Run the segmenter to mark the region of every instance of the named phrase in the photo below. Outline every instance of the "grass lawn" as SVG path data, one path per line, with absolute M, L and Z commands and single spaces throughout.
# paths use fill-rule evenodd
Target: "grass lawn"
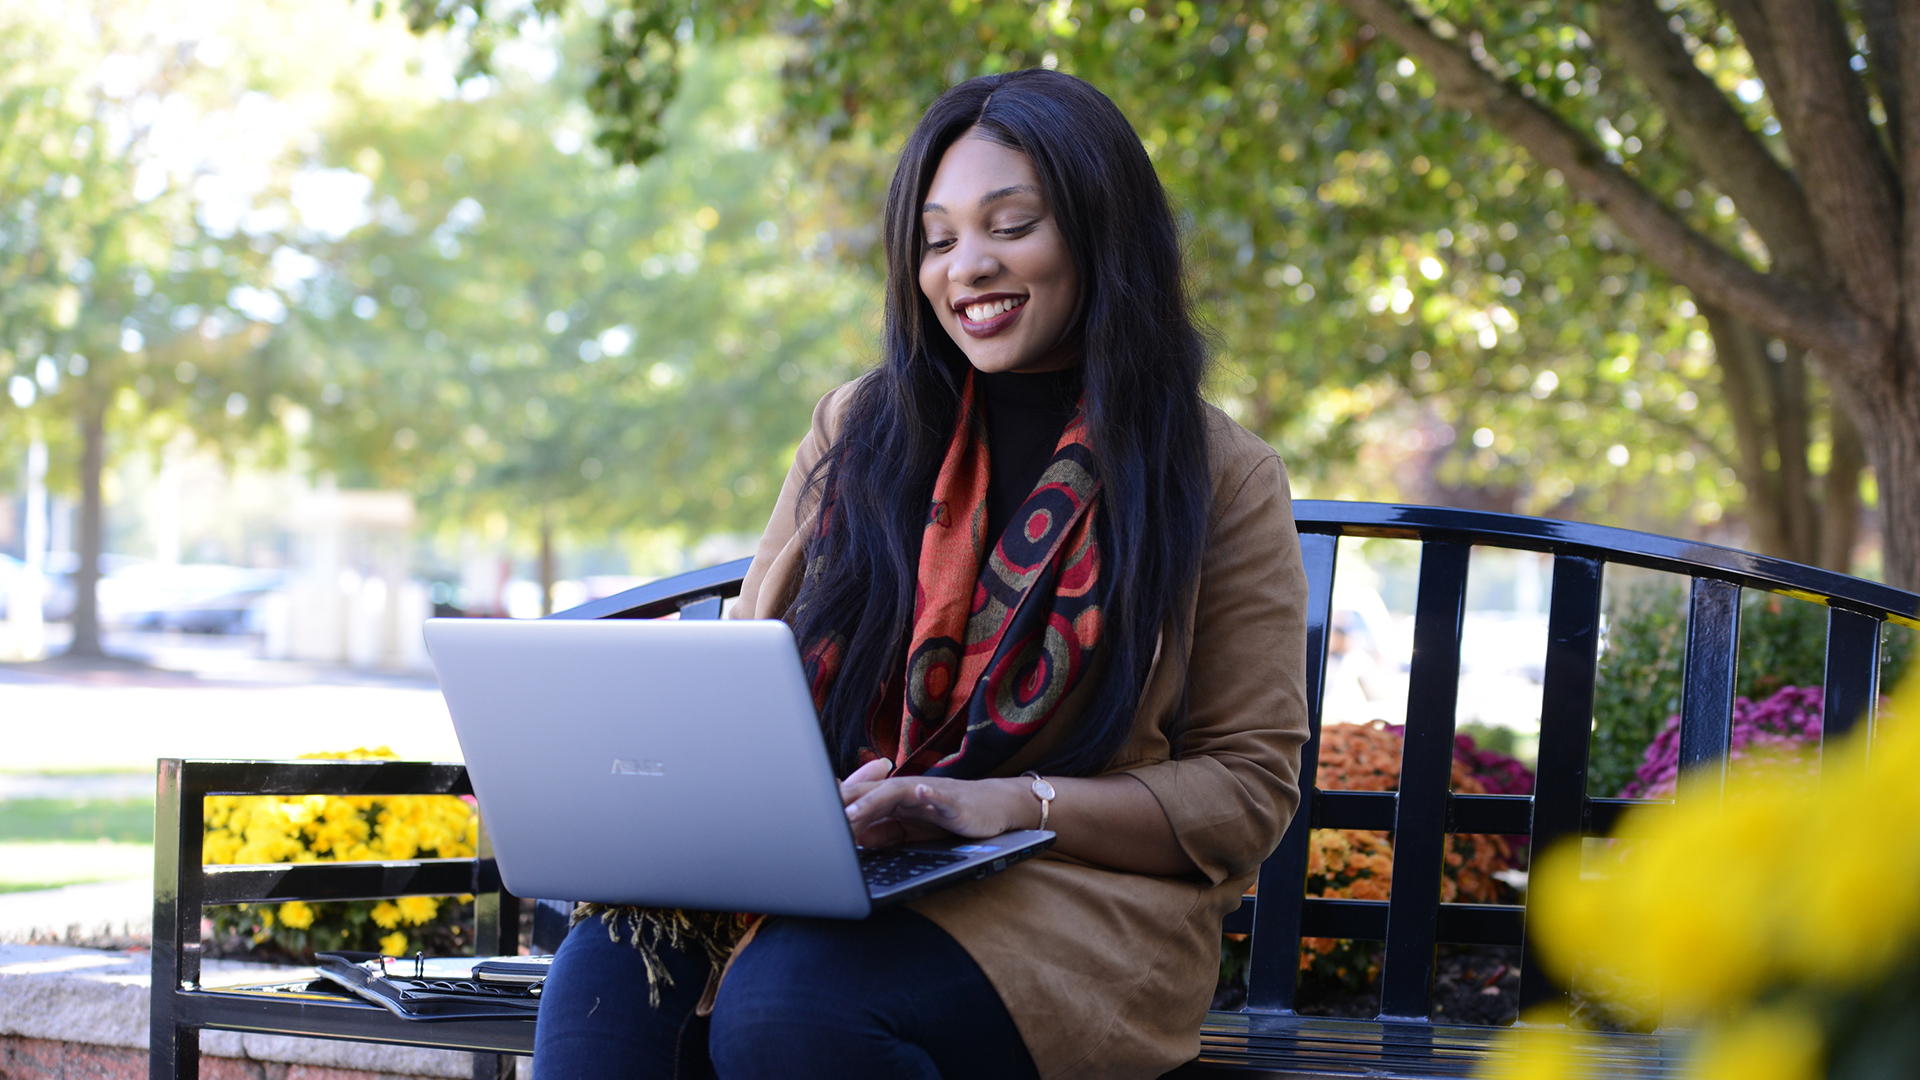
M 34 891 L 78 883 L 141 876 L 151 873 L 154 803 L 150 798 L 17 798 L 0 800 L 0 894 Z
M 62 885 L 72 883 L 24 883 L 0 881 L 0 895 L 11 893 L 42 891 L 62 887 Z
M 154 802 L 150 799 L 73 799 L 25 798 L 0 800 L 0 841 L 108 841 L 116 843 L 152 844 L 153 839 Z

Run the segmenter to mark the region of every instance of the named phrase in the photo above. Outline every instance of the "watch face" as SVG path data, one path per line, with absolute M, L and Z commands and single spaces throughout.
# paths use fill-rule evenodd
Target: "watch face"
M 1050 800 L 1056 797 L 1055 790 L 1047 780 L 1035 777 L 1032 783 L 1032 789 L 1036 795 L 1043 800 Z

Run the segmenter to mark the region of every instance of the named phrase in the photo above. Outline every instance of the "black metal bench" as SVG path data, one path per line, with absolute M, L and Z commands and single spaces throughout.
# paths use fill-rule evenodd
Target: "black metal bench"
M 1429 1005 L 1438 943 L 1526 947 L 1526 907 L 1440 902 L 1443 849 L 1447 833 L 1526 835 L 1538 851 L 1563 836 L 1604 835 L 1631 800 L 1587 797 L 1587 769 L 1605 564 L 1667 571 L 1691 578 L 1681 726 L 1682 798 L 1717 798 L 1725 777 L 1736 674 L 1740 592 L 1750 588 L 1791 595 L 1828 606 L 1824 731 L 1836 735 L 1871 717 L 1877 700 L 1881 633 L 1888 620 L 1920 628 L 1920 596 L 1856 578 L 1706 544 L 1572 522 L 1413 506 L 1303 500 L 1294 506 L 1309 580 L 1310 739 L 1303 750 L 1301 807 L 1292 827 L 1260 872 L 1258 895 L 1229 917 L 1224 930 L 1252 935 L 1246 1006 L 1210 1015 L 1203 1028 L 1201 1056 L 1175 1076 L 1466 1076 L 1495 1049 L 1498 1029 L 1434 1023 Z M 501 888 L 483 839 L 480 858 L 400 863 L 201 867 L 202 799 L 209 794 L 462 794 L 470 790 L 461 765 L 405 762 L 214 762 L 167 759 L 159 763 L 150 1067 L 154 1079 L 196 1076 L 200 1027 L 474 1050 L 476 1078 L 508 1072 L 503 1055 L 531 1052 L 532 1022 L 422 1024 L 398 1020 L 382 1010 L 316 995 L 203 989 L 198 986 L 201 908 L 212 904 L 474 893 L 479 951 L 513 952 L 520 927 L 519 904 Z M 1422 553 L 1399 792 L 1318 791 L 1310 784 L 1316 770 L 1337 542 L 1342 535 L 1418 540 Z M 1553 562 L 1536 786 L 1532 796 L 1455 794 L 1449 791 L 1470 549 L 1476 546 L 1549 553 Z M 1368 1021 L 1303 1017 L 1294 1012 L 1299 939 L 1304 936 L 1383 941 L 1379 1018 Z M 1395 884 L 1385 902 L 1304 897 L 1310 827 L 1393 831 Z M 559 614 L 555 618 L 717 618 L 724 600 L 738 594 L 747 559 L 648 584 Z M 1682 1050 L 1680 1034 L 1609 1035 L 1584 1051 L 1595 1076 L 1663 1076 L 1675 1070 Z M 1565 996 L 1523 951 L 1521 1004 L 1565 1002 Z M 564 906 L 542 901 L 531 929 L 536 949 L 551 950 L 564 932 Z

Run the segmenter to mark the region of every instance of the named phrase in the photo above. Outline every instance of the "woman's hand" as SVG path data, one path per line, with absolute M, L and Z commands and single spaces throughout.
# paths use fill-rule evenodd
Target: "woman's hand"
M 949 837 L 987 838 L 1006 831 L 1038 828 L 1040 807 L 1027 776 L 973 780 L 921 776 L 890 778 L 891 762 L 878 760 L 865 764 L 840 784 L 848 819 L 858 843 L 869 848 Z M 1112 869 L 1167 876 L 1194 874 L 1198 868 L 1178 842 L 1164 811 L 1147 785 L 1127 773 L 1090 778 L 1047 776 L 1057 793 L 1047 825 L 1056 835 L 1055 851 Z
M 840 784 L 850 826 L 862 847 L 874 848 L 953 835 L 974 838 L 990 837 L 1010 830 L 1034 827 L 1038 818 L 1038 804 L 1027 781 L 1002 779 L 970 780 L 920 776 L 887 779 L 892 764 L 883 760 L 869 761 Z

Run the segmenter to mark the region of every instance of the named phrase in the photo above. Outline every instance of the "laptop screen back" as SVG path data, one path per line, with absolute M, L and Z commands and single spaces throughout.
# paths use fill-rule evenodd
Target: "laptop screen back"
M 560 620 L 434 619 L 425 632 L 504 882 L 515 895 L 610 903 L 859 918 L 870 904 L 790 629 L 773 620 Z

